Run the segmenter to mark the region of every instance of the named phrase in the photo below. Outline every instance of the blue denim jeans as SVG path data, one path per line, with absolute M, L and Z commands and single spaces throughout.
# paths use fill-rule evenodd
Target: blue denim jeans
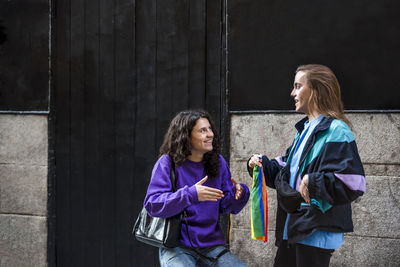
M 193 251 L 194 250 L 179 247 L 167 249 L 165 248 L 159 248 L 159 255 L 160 263 L 161 267 L 191 267 L 202 266 L 225 267 L 227 266 L 232 267 L 247 267 L 242 261 L 229 251 L 221 256 L 218 260 L 214 262 L 203 258 Z M 226 248 L 223 246 L 217 246 L 204 255 L 210 257 L 215 257 Z

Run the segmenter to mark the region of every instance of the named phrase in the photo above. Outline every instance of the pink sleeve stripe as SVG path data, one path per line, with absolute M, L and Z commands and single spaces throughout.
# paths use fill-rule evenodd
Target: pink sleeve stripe
M 356 191 L 360 191 L 365 192 L 366 188 L 366 184 L 365 177 L 361 175 L 351 174 L 345 174 L 335 173 L 335 176 L 340 180 L 349 188 L 352 190 Z

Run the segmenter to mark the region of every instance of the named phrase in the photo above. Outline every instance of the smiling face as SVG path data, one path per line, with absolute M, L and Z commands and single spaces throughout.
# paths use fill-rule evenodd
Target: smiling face
M 191 150 L 192 155 L 188 158 L 194 161 L 202 160 L 203 155 L 208 152 L 213 150 L 213 142 L 214 134 L 211 126 L 207 118 L 201 118 L 197 120 L 197 121 L 191 132 L 191 138 L 190 140 L 192 149 Z
M 302 71 L 298 71 L 295 77 L 293 88 L 291 95 L 294 99 L 295 103 L 295 108 L 297 112 L 305 113 L 305 114 L 309 115 L 310 112 L 309 107 L 309 101 L 311 94 L 311 89 L 307 84 L 305 76 L 306 76 L 306 73 Z

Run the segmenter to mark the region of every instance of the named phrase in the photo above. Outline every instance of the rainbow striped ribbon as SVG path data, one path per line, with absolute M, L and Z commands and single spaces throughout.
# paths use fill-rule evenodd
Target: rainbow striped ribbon
M 253 184 L 250 197 L 251 197 L 251 229 L 252 239 L 258 240 L 262 240 L 267 243 L 268 218 L 267 192 L 264 174 L 262 170 L 259 166 L 255 165 L 253 172 Z

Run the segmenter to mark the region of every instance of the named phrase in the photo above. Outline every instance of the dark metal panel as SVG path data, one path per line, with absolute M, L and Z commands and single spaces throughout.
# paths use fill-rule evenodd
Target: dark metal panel
M 84 70 L 85 90 L 85 113 L 84 117 L 85 125 L 85 134 L 83 137 L 83 144 L 85 151 L 84 157 L 75 160 L 83 160 L 85 168 L 83 171 L 85 186 L 84 190 L 85 194 L 83 199 L 80 200 L 85 208 L 85 215 L 82 219 L 73 215 L 74 220 L 83 220 L 85 227 L 82 234 L 84 246 L 84 261 L 77 261 L 76 266 L 102 266 L 102 253 L 101 241 L 104 240 L 101 224 L 102 213 L 101 206 L 101 190 L 102 182 L 100 176 L 103 170 L 101 165 L 101 123 L 99 113 L 103 107 L 101 106 L 102 102 L 100 88 L 100 42 L 100 5 L 99 0 L 89 0 L 84 2 L 84 28 L 85 30 L 83 38 L 85 44 L 83 57 L 85 66 Z M 75 242 L 83 242 L 79 238 Z M 80 231 L 76 227 L 74 231 Z M 75 108 L 72 105 L 71 109 Z
M 189 56 L 188 48 L 189 38 L 189 1 L 178 1 L 168 0 L 166 1 L 157 1 L 157 8 L 156 27 L 157 31 L 157 72 L 156 76 L 157 82 L 156 86 L 157 94 L 157 115 L 169 109 L 168 114 L 171 116 L 166 117 L 164 121 L 161 121 L 161 125 L 157 125 L 158 132 L 157 137 L 159 141 L 164 134 L 169 121 L 176 112 L 188 108 L 188 97 L 190 93 L 188 88 Z M 156 144 L 158 149 L 160 141 Z M 164 101 L 168 98 L 168 102 Z M 163 96 L 167 97 L 164 100 Z M 165 105 L 171 106 L 169 108 Z
M 144 197 L 163 136 L 170 121 L 176 112 L 186 108 L 211 107 L 215 117 L 219 120 L 220 102 L 214 100 L 220 96 L 220 88 L 215 86 L 206 92 L 207 75 L 221 75 L 218 73 L 206 72 L 207 31 L 205 2 L 173 1 L 162 2 L 158 1 L 103 0 L 71 1 L 60 0 L 55 3 L 58 20 L 55 29 L 56 56 L 55 101 L 51 116 L 57 119 L 55 126 L 56 140 L 56 179 L 63 179 L 57 184 L 56 249 L 57 266 L 158 266 L 158 250 L 137 242 L 130 233 L 138 212 L 142 208 Z M 220 6 L 212 6 L 214 14 L 213 24 L 218 25 Z M 210 32 L 218 28 L 209 27 Z
M 144 198 L 151 174 L 151 167 L 155 161 L 157 153 L 157 149 L 155 145 L 156 135 L 156 94 L 156 54 L 157 42 L 156 19 L 157 1 L 153 0 L 142 0 L 136 2 L 136 43 L 135 47 L 136 69 L 136 109 L 135 132 L 135 149 L 133 166 L 135 170 L 134 179 L 135 212 L 137 214 L 142 207 Z M 140 255 L 133 258 L 133 266 L 155 266 L 158 261 L 157 248 L 151 248 L 134 240 L 135 254 Z
M 400 92 L 393 80 L 399 70 L 397 63 L 400 59 L 400 38 L 400 18 L 397 13 L 400 8 L 400 3 L 394 0 L 374 1 L 332 1 L 326 2 L 314 0 L 306 2 L 292 1 L 255 1 L 233 0 L 228 2 L 229 12 L 229 41 L 230 99 L 231 110 L 294 110 L 294 105 L 289 95 L 291 90 L 296 67 L 301 64 L 318 63 L 330 66 L 337 76 L 342 87 L 343 99 L 346 109 L 353 110 L 400 109 Z
M 98 167 L 100 170 L 98 181 L 100 185 L 100 201 L 98 201 L 100 212 L 100 229 L 102 237 L 100 241 L 100 254 L 99 254 L 101 266 L 115 266 L 116 258 L 116 254 L 119 244 L 116 243 L 116 229 L 118 221 L 115 215 L 116 207 L 116 199 L 120 196 L 116 196 L 115 163 L 116 165 L 115 130 L 116 117 L 115 116 L 115 96 L 116 92 L 115 83 L 115 39 L 114 32 L 115 6 L 114 1 L 104 0 L 100 0 L 99 3 L 99 92 L 99 102 L 95 104 L 100 107 L 97 120 L 100 122 L 99 143 L 100 151 Z
M 47 193 L 48 197 L 47 204 L 47 266 L 56 266 L 56 257 L 57 253 L 56 246 L 56 214 L 57 210 L 56 201 L 56 162 L 56 151 L 57 137 L 55 133 L 56 123 L 55 114 L 53 108 L 55 109 L 56 104 L 55 93 L 55 77 L 57 77 L 57 63 L 52 55 L 50 60 L 51 64 L 50 68 L 51 72 L 49 83 L 50 95 L 49 100 L 48 127 L 47 134 L 48 132 L 48 160 Z M 55 8 L 55 3 L 50 1 L 50 11 L 51 25 L 55 24 L 54 12 Z M 55 47 L 55 39 L 53 35 L 50 41 L 50 46 Z M 1 42 L 1 33 L 0 35 L 0 44 Z
M 207 1 L 207 5 L 206 10 L 207 14 L 206 27 L 207 32 L 206 53 L 206 109 L 212 114 L 215 121 L 218 122 L 218 127 L 220 131 L 222 129 L 219 123 L 221 120 L 221 80 L 221 59 L 222 27 L 221 19 L 222 11 L 221 13 L 222 2 L 219 0 L 214 1 Z
M 188 79 L 189 67 L 189 54 L 188 50 L 189 36 L 189 1 L 187 0 L 179 1 L 170 0 L 166 1 L 161 1 L 167 4 L 169 3 L 169 7 L 172 17 L 169 18 L 169 22 L 171 34 L 170 40 L 171 48 L 172 80 L 171 85 L 173 89 L 172 92 L 172 104 L 176 112 L 188 108 L 188 97 L 190 93 L 188 89 L 189 87 Z M 162 17 L 165 11 L 159 8 L 157 15 L 158 17 Z
M 189 39 L 188 37 L 189 45 L 188 53 L 189 59 L 189 106 L 192 108 L 204 108 L 206 100 L 205 98 L 206 80 L 206 52 L 207 48 L 206 43 L 207 40 L 206 7 L 207 0 L 190 0 L 189 3 Z
M 114 104 L 115 124 L 115 173 L 113 177 L 115 180 L 115 191 L 116 199 L 115 206 L 116 248 L 116 260 L 114 266 L 133 266 L 133 262 L 136 257 L 135 253 L 136 249 L 131 232 L 134 220 L 140 207 L 134 203 L 139 199 L 134 193 L 134 188 L 135 170 L 133 165 L 135 146 L 134 148 L 136 115 L 136 89 L 134 85 L 136 80 L 135 63 L 135 1 L 129 0 L 116 0 L 114 13 L 115 15 L 114 49 L 115 61 L 114 73 L 115 77 L 115 100 Z M 140 254 L 143 251 L 137 250 Z
M 227 20 L 227 12 L 228 0 L 221 0 L 221 36 L 221 46 L 220 44 L 221 52 L 221 60 L 220 75 L 221 79 L 220 83 L 221 93 L 220 111 L 221 117 L 220 123 L 221 127 L 221 135 L 222 153 L 226 159 L 230 159 L 229 149 L 230 141 L 230 125 L 229 102 L 229 83 L 228 85 L 229 77 L 229 73 L 227 68 L 228 62 L 227 35 L 228 35 L 227 31 L 228 25 Z
M 207 16 L 206 21 L 206 28 L 207 40 L 205 45 L 206 53 L 206 89 L 205 93 L 206 101 L 206 109 L 211 113 L 216 124 L 219 130 L 222 147 L 222 154 L 227 162 L 229 162 L 229 154 L 225 137 L 229 134 L 224 120 L 227 116 L 224 117 L 224 109 L 225 105 L 224 92 L 222 80 L 224 75 L 222 65 L 222 59 L 223 21 L 222 14 L 223 2 L 220 0 L 209 0 L 206 4 L 206 12 Z M 226 242 L 229 244 L 230 215 L 226 214 L 220 216 L 220 224 L 225 231 Z
M 85 187 L 86 189 L 85 178 L 85 163 L 84 158 L 87 151 L 84 145 L 82 145 L 82 139 L 86 135 L 85 119 L 86 114 L 85 83 L 85 64 L 84 60 L 85 50 L 85 44 L 82 36 L 85 36 L 85 23 L 84 2 L 76 1 L 71 1 L 70 12 L 74 15 L 70 22 L 71 31 L 70 34 L 70 80 L 68 89 L 70 94 L 71 100 L 69 108 L 70 118 L 69 124 L 71 141 L 70 148 L 70 192 L 63 192 L 70 195 L 70 209 L 61 212 L 69 214 L 70 230 L 67 232 L 71 239 L 70 247 L 72 255 L 71 264 L 77 266 L 83 266 L 78 263 L 84 262 L 85 254 L 85 242 L 78 242 L 83 239 L 87 228 L 85 222 L 86 211 L 83 203 L 86 196 Z
M 21 0 L 19 1 L 0 1 L 0 19 L 1 33 L 3 37 L 3 41 L 0 45 L 0 110 L 21 111 L 48 111 L 49 101 L 49 33 L 49 0 Z
M 177 18 L 187 15 L 186 9 L 179 13 L 177 9 L 185 3 L 181 1 L 158 1 L 156 7 L 156 37 L 157 41 L 156 46 L 156 83 L 155 87 L 156 99 L 156 114 L 158 115 L 156 119 L 156 125 L 155 148 L 157 152 L 161 144 L 163 137 L 171 119 L 179 108 L 174 104 L 178 101 L 174 92 L 178 90 L 181 94 L 180 98 L 186 99 L 188 92 L 187 88 L 184 83 L 177 86 L 176 79 L 176 73 L 182 71 L 182 66 L 177 65 L 177 58 L 187 57 L 187 50 L 176 53 L 177 48 L 174 46 L 177 44 L 176 39 L 184 33 L 178 31 L 177 26 Z
M 71 261 L 71 214 L 71 205 L 69 192 L 71 192 L 71 171 L 70 152 L 71 146 L 70 123 L 71 118 L 70 109 L 71 96 L 69 91 L 70 85 L 70 78 L 71 28 L 70 29 L 71 18 L 70 14 L 71 4 L 69 1 L 60 1 L 56 7 L 57 19 L 57 27 L 62 30 L 56 30 L 53 35 L 57 44 L 57 50 L 54 54 L 55 59 L 53 64 L 55 65 L 53 86 L 57 89 L 54 92 L 54 105 L 51 109 L 51 115 L 54 119 L 55 128 L 53 131 L 55 133 L 55 160 L 56 164 L 55 185 L 56 192 L 49 192 L 56 195 L 55 203 L 56 205 L 55 237 L 49 236 L 48 239 L 55 239 L 55 254 L 48 257 L 54 257 L 54 261 L 49 262 L 49 266 L 72 266 Z

